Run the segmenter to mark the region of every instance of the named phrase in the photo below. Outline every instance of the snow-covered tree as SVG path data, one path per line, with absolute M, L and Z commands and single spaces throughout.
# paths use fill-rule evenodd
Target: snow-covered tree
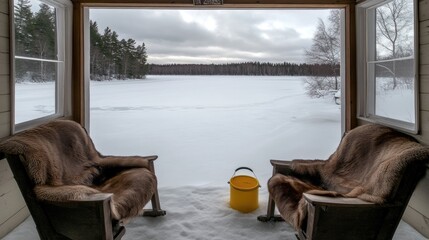
M 330 81 L 327 76 L 318 76 L 314 78 L 310 77 L 306 82 L 309 96 L 320 97 L 325 95 L 321 93 L 329 93 L 329 90 L 339 90 L 339 77 L 340 51 L 341 42 L 340 35 L 341 37 L 340 18 L 340 10 L 335 9 L 330 11 L 330 14 L 327 22 L 321 19 L 320 19 L 313 39 L 313 43 L 310 49 L 305 52 L 309 63 L 324 64 L 328 65 L 331 73 L 329 75 L 334 77 L 334 85 L 326 83 L 321 85 L 320 81 Z M 314 81 L 314 83 L 310 82 Z

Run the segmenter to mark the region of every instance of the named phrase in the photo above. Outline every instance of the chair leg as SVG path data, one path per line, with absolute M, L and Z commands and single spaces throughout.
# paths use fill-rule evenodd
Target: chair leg
M 166 211 L 162 210 L 160 204 L 158 192 L 158 190 L 156 189 L 154 194 L 152 197 L 151 201 L 152 205 L 152 209 L 145 210 L 143 213 L 143 216 L 147 216 L 152 217 L 162 216 L 166 215 Z
M 166 211 L 162 210 L 160 204 L 159 198 L 158 189 L 156 188 L 151 200 L 152 205 L 152 209 L 144 210 L 143 215 L 143 216 L 147 216 L 152 217 L 162 216 L 166 215 Z M 149 161 L 149 170 L 155 174 L 155 170 L 153 161 Z
M 275 221 L 284 221 L 284 219 L 279 215 L 274 215 L 275 208 L 275 204 L 274 200 L 270 194 L 269 195 L 267 211 L 267 214 L 258 216 L 257 219 L 262 222 Z M 276 165 L 273 165 L 273 176 L 277 173 L 277 169 Z
M 267 214 L 265 215 L 261 215 L 257 217 L 258 220 L 262 222 L 275 221 L 284 221 L 284 219 L 279 215 L 274 215 L 275 207 L 275 203 L 270 194 L 268 201 Z

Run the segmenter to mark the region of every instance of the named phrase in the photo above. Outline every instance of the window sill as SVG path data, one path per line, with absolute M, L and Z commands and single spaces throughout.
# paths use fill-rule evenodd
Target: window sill
M 366 117 L 359 116 L 358 119 L 369 123 L 374 123 L 387 126 L 402 132 L 409 134 L 417 135 L 418 134 L 418 130 L 417 123 L 410 123 L 392 119 L 372 115 L 373 116 Z

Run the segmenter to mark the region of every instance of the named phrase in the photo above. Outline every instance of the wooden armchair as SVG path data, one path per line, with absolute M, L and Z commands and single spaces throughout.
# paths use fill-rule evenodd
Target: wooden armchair
M 77 123 L 67 120 L 56 120 L 49 123 L 16 134 L 0 143 L 0 159 L 6 157 L 34 221 L 41 239 L 120 239 L 125 233 L 124 221 L 143 213 L 146 216 L 156 216 L 165 215 L 165 211 L 161 210 L 159 200 L 153 162 L 158 156 L 141 157 L 137 156 L 104 156 L 97 152 L 92 141 L 85 130 Z M 143 207 L 151 200 L 153 209 L 143 211 Z
M 257 217 L 259 221 L 285 220 L 297 230 L 297 239 L 354 239 L 358 240 L 375 239 L 379 240 L 392 238 L 413 192 L 417 184 L 426 172 L 426 164 L 429 159 L 429 149 L 421 145 L 412 138 L 406 135 L 380 125 L 369 124 L 354 129 L 345 135 L 337 149 L 327 160 L 295 160 L 291 161 L 271 160 L 273 167 L 273 176 L 268 182 L 269 198 L 267 215 Z M 276 204 L 278 209 L 280 216 L 274 214 Z

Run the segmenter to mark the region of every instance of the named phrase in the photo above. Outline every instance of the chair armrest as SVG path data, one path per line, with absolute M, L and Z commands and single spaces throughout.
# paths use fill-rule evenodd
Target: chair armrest
M 42 208 L 44 209 L 50 222 L 54 228 L 56 232 L 71 239 L 116 239 L 124 234 L 125 228 L 114 225 L 118 223 L 112 221 L 111 216 L 110 201 L 113 194 L 107 193 L 101 193 L 99 194 L 93 194 L 79 200 L 59 201 L 41 201 Z
M 277 173 L 280 173 L 284 175 L 290 175 L 290 174 L 292 171 L 291 167 L 292 161 L 282 160 L 273 160 L 273 158 L 270 162 L 273 167 L 273 175 Z
M 309 203 L 316 206 L 335 206 L 342 207 L 340 206 L 349 207 L 378 207 L 381 205 L 362 200 L 357 198 L 336 197 L 332 197 L 316 195 L 305 193 L 303 195 L 305 200 Z
M 118 168 L 116 167 L 123 168 L 128 168 L 139 167 L 150 168 L 150 166 L 149 166 L 152 162 L 158 158 L 157 154 L 150 156 L 103 156 L 101 161 L 98 162 L 101 167 L 106 167 L 111 168 L 109 167 Z

